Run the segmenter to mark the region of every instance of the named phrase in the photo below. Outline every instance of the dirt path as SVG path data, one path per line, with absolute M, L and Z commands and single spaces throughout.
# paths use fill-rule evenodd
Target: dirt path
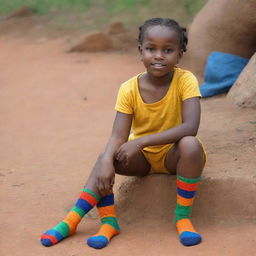
M 246 109 L 240 110 L 228 105 L 224 97 L 218 97 L 202 101 L 202 121 L 200 135 L 206 146 L 208 153 L 208 162 L 205 172 L 205 178 L 194 213 L 194 220 L 204 239 L 201 245 L 191 248 L 185 248 L 179 244 L 169 213 L 174 206 L 174 193 L 158 184 L 173 184 L 173 178 L 151 177 L 145 178 L 145 183 L 138 180 L 131 184 L 118 176 L 117 193 L 120 201 L 119 213 L 122 230 L 121 236 L 114 238 L 110 246 L 99 252 L 87 247 L 84 241 L 90 235 L 96 232 L 99 222 L 92 218 L 82 222 L 76 235 L 51 248 L 45 248 L 38 243 L 40 234 L 60 221 L 70 208 L 79 194 L 84 183 L 97 156 L 103 149 L 110 132 L 114 113 L 113 107 L 119 84 L 144 69 L 135 53 L 66 54 L 67 43 L 62 39 L 29 42 L 25 39 L 6 36 L 0 36 L 0 117 L 0 137 L 1 227 L 0 248 L 2 256 L 31 255 L 66 255 L 70 256 L 95 255 L 175 255 L 251 255 L 255 252 L 256 240 L 255 202 L 256 121 L 255 110 Z M 153 194 L 148 193 L 152 187 L 162 199 L 155 198 L 159 203 L 159 209 L 152 209 L 148 201 Z M 125 208 L 121 198 L 122 194 L 131 208 Z M 122 184 L 128 184 L 126 189 L 118 189 Z M 126 195 L 134 188 L 131 198 Z M 148 214 L 144 213 L 141 207 L 146 207 Z M 173 202 L 167 205 L 170 196 Z

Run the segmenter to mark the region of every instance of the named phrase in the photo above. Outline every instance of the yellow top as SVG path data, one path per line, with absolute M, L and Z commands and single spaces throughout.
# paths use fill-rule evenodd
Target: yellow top
M 122 84 L 119 90 L 117 100 L 115 107 L 115 110 L 126 114 L 133 114 L 132 128 L 132 132 L 129 139 L 130 140 L 138 138 L 142 136 L 158 133 L 179 125 L 182 123 L 182 102 L 188 98 L 197 97 L 201 97 L 197 79 L 191 72 L 180 68 L 175 68 L 173 78 L 167 93 L 160 101 L 148 104 L 143 101 L 139 91 L 138 78 L 141 74 L 139 74 Z M 147 147 L 147 151 L 154 152 L 158 152 L 162 146 L 160 145 L 153 146 Z

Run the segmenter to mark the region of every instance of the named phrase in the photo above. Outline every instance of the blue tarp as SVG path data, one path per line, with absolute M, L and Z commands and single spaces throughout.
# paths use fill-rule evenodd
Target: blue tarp
M 227 92 L 234 83 L 242 70 L 246 65 L 248 63 L 249 59 L 244 58 L 231 54 L 219 52 L 212 52 L 208 57 L 204 77 L 204 83 L 200 86 L 200 90 L 203 97 L 208 97 Z

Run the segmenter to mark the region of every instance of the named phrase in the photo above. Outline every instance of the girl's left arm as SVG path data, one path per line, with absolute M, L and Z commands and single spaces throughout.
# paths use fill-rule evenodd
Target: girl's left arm
M 144 136 L 136 140 L 135 140 L 141 148 L 148 147 L 146 146 L 161 145 L 174 143 L 186 136 L 196 136 L 199 127 L 200 121 L 201 110 L 199 97 L 193 97 L 183 101 L 182 120 L 182 124 L 162 132 L 155 134 Z

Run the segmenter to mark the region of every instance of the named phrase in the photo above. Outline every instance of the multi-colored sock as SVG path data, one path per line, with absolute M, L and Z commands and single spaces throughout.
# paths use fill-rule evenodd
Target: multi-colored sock
M 196 191 L 199 185 L 200 177 L 194 179 L 184 178 L 180 176 L 177 176 L 176 184 L 177 186 L 177 202 L 175 210 L 175 220 L 174 218 L 179 235 L 181 243 L 186 246 L 191 246 L 200 243 L 202 239 L 200 235 L 196 231 L 191 223 L 190 218 L 191 209 L 195 196 Z
M 76 231 L 77 226 L 85 214 L 89 211 L 97 204 L 100 199 L 100 198 L 91 191 L 87 189 L 84 188 L 78 200 L 74 206 L 63 221 L 61 221 L 58 225 L 42 234 L 41 238 L 40 242 L 41 240 L 42 245 L 46 246 L 50 246 L 55 244 L 67 237 L 74 234 Z
M 102 198 L 101 199 L 97 206 L 102 225 L 98 233 L 91 237 L 87 240 L 87 244 L 91 247 L 98 249 L 104 248 L 109 242 L 112 237 L 120 233 L 120 229 L 116 218 L 116 215 L 114 203 L 114 194 L 110 194 Z

